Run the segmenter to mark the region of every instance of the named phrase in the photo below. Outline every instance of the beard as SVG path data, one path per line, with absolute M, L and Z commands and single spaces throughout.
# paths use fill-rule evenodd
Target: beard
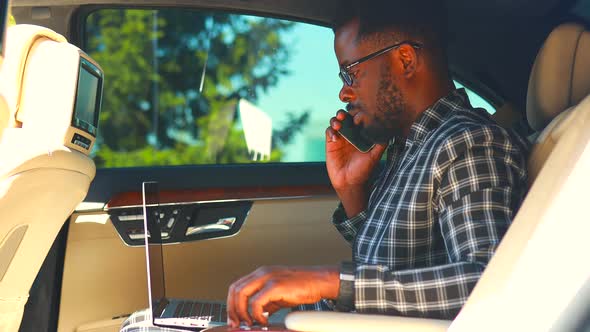
M 376 107 L 372 121 L 361 129 L 361 135 L 373 142 L 384 144 L 388 143 L 392 138 L 402 136 L 401 117 L 406 113 L 406 105 L 402 93 L 391 74 L 390 65 L 387 61 L 381 68 L 382 74 L 376 100 Z

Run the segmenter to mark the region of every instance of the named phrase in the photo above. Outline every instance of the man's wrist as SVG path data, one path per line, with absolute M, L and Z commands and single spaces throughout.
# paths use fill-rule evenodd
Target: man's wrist
M 351 218 L 357 215 L 366 209 L 368 201 L 368 194 L 366 188 L 363 186 L 353 190 L 340 191 L 336 190 L 345 212 L 347 218 Z
M 368 188 L 366 182 L 365 184 L 349 185 L 350 186 L 340 187 L 338 188 L 334 187 L 334 189 L 337 195 L 341 198 L 354 198 L 359 196 L 366 196 L 367 188 Z
M 320 296 L 324 299 L 336 299 L 338 295 L 339 287 L 339 266 L 317 266 L 318 270 L 321 271 L 319 275 L 316 276 L 317 280 L 322 280 L 322 285 L 320 289 Z

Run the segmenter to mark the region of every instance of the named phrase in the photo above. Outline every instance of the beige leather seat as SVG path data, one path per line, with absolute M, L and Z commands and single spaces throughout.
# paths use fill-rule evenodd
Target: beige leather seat
M 558 128 L 570 126 L 564 122 L 571 120 L 571 109 L 590 93 L 590 34 L 583 26 L 576 24 L 565 24 L 556 28 L 546 41 L 536 60 L 531 73 L 527 97 L 527 118 L 530 126 L 537 131 L 542 132 L 538 138 L 530 157 L 529 164 L 530 184 L 536 178 L 547 158 L 559 140 L 564 131 Z
M 7 105 L 6 100 L 1 90 L 0 92 L 0 136 L 1 138 L 2 134 L 8 123 L 8 120 L 10 116 L 10 113 Z
M 590 251 L 590 214 L 588 210 L 587 192 L 590 186 L 590 96 L 590 41 L 590 33 L 578 24 L 567 24 L 557 27 L 549 36 L 536 59 L 530 79 L 527 102 L 527 117 L 532 128 L 541 131 L 529 158 L 530 190 L 518 214 L 466 305 L 448 331 L 574 331 L 580 317 L 578 312 L 571 307 L 572 302 L 584 303 L 575 295 L 590 285 L 590 267 L 587 256 Z M 586 300 L 590 300 L 588 292 L 585 292 Z
M 95 165 L 88 155 L 91 147 L 86 149 L 72 143 L 72 119 L 80 58 L 77 47 L 67 43 L 64 37 L 48 29 L 27 25 L 17 25 L 8 29 L 6 55 L 0 74 L 1 89 L 4 93 L 8 104 L 9 114 L 7 127 L 0 138 L 0 331 L 14 331 L 18 329 L 31 286 L 58 232 L 73 210 L 84 198 L 95 173 Z
M 556 28 L 548 38 L 538 55 L 530 77 L 527 104 L 527 116 L 531 127 L 541 132 L 529 157 L 530 190 L 520 210 L 461 313 L 453 322 L 432 320 L 334 313 L 296 312 L 287 317 L 286 324 L 290 329 L 304 331 L 463 331 L 573 331 L 581 316 L 589 308 L 574 308 L 590 302 L 590 291 L 586 291 L 582 298 L 574 296 L 579 292 L 590 288 L 590 267 L 587 256 L 590 251 L 590 215 L 586 193 L 590 187 L 590 97 L 585 97 L 590 94 L 590 34 L 580 25 L 566 24 Z

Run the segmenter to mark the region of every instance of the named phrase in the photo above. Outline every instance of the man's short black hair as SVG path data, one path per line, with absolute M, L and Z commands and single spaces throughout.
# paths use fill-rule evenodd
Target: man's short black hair
M 447 10 L 444 0 L 347 0 L 343 0 L 340 15 L 335 19 L 334 31 L 356 18 L 359 20 L 359 32 L 356 40 L 374 40 L 383 47 L 393 43 L 408 40 L 420 42 L 424 45 L 424 52 L 429 53 L 433 59 L 446 63 Z

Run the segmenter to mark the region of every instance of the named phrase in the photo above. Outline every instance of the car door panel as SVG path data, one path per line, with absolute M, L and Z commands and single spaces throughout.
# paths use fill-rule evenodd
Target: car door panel
M 207 189 L 196 183 L 192 190 L 186 182 L 166 182 L 167 178 L 177 178 L 174 168 L 168 168 L 168 172 L 155 171 L 145 178 L 159 180 L 162 188 L 160 202 L 168 204 L 183 204 L 189 202 L 207 203 L 224 201 L 249 200 L 253 202 L 251 210 L 239 233 L 231 237 L 166 245 L 164 251 L 167 294 L 172 297 L 224 300 L 231 282 L 263 265 L 308 265 L 337 264 L 340 260 L 350 259 L 350 248 L 331 224 L 330 219 L 338 200 L 330 186 L 323 181 L 307 185 L 301 184 L 325 176 L 317 167 L 298 166 L 309 175 L 297 185 L 291 184 L 292 179 L 284 175 L 274 178 L 272 168 L 293 169 L 281 166 L 267 167 L 264 185 L 252 183 L 264 176 L 241 179 L 243 186 L 224 186 L 227 177 L 216 176 L 217 183 L 209 177 L 205 185 L 217 184 Z M 121 169 L 116 176 L 103 178 L 103 182 L 94 182 L 86 202 L 105 200 L 103 209 L 77 212 L 71 217 L 65 256 L 58 331 L 74 331 L 82 325 L 125 315 L 148 306 L 145 256 L 144 247 L 129 246 L 124 243 L 108 216 L 109 209 L 137 206 L 140 202 L 141 176 L 137 174 L 121 175 L 131 171 Z M 120 192 L 106 202 L 105 195 L 96 189 L 108 192 Z M 105 183 L 112 183 L 115 188 L 105 189 Z M 196 170 L 191 178 L 200 178 Z M 111 170 L 106 172 L 110 175 L 118 172 Z M 180 189 L 172 188 L 181 183 Z M 112 181 L 117 177 L 122 181 Z

